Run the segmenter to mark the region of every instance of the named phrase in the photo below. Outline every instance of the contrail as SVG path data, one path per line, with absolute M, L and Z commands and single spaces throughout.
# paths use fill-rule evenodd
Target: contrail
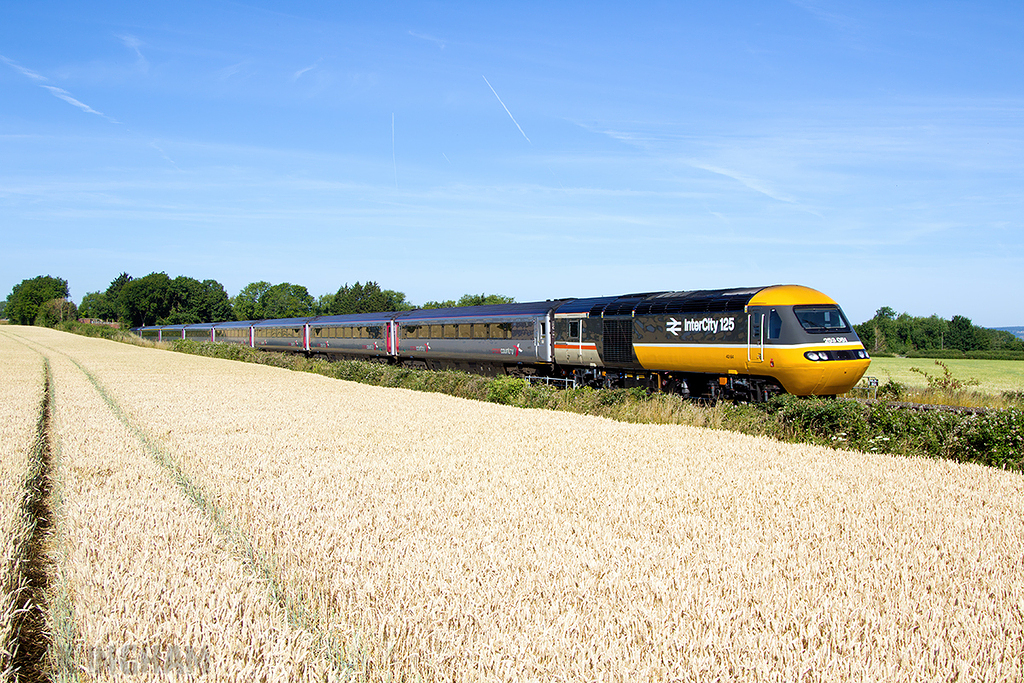
M 521 127 L 515 119 L 507 107 L 503 102 L 489 82 L 484 75 L 483 78 L 500 103 L 513 121 L 525 139 L 532 145 L 532 143 Z
M 396 189 L 398 189 L 397 172 L 397 166 L 395 152 L 395 120 L 394 113 L 392 113 L 392 135 L 393 157 L 393 161 L 395 181 Z
M 70 104 L 77 107 L 86 112 L 100 116 L 114 123 L 119 123 L 119 122 L 103 113 L 95 110 L 72 96 L 69 92 L 59 87 L 48 85 L 41 85 L 41 87 L 47 89 L 52 94 Z
M 114 123 L 119 123 L 115 119 L 92 108 L 75 98 L 67 91 L 63 89 L 52 85 L 48 85 L 49 79 L 28 68 L 22 66 L 7 58 L 6 56 L 0 55 L 0 60 L 30 79 L 40 82 L 39 85 L 56 97 L 78 108 L 87 113 L 95 114 L 108 120 Z
M 2 55 L 0 55 L 0 59 L 7 64 L 27 77 L 34 80 L 41 81 L 48 81 L 45 77 L 27 68 L 23 67 Z

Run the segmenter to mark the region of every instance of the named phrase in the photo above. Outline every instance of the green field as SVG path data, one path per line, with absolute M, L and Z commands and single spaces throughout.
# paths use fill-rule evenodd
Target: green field
M 998 394 L 1008 391 L 1024 391 L 1024 361 L 961 359 L 944 359 L 940 362 L 946 364 L 955 378 L 961 380 L 975 379 L 980 380 L 980 385 L 969 388 L 986 393 Z M 921 358 L 897 358 L 881 357 L 873 359 L 864 377 L 876 377 L 881 385 L 890 379 L 910 387 L 927 388 L 927 381 L 923 375 L 910 371 L 912 367 L 918 368 L 934 376 L 943 374 L 942 368 L 935 364 L 935 359 Z

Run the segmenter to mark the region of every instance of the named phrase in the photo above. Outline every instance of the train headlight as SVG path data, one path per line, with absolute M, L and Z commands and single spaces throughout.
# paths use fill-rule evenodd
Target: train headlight
M 813 351 L 805 352 L 805 356 L 808 360 L 815 361 L 819 360 L 819 354 Z
M 862 359 L 867 359 L 868 355 L 866 351 L 864 350 L 859 350 L 857 353 L 858 357 Z

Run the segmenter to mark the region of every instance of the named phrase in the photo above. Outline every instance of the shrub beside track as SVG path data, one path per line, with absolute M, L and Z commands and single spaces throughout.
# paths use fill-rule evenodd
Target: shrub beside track
M 183 340 L 172 343 L 173 351 L 283 367 L 366 384 L 434 392 L 521 407 L 569 411 L 637 423 L 682 424 L 728 429 L 750 434 L 768 436 L 791 442 L 813 443 L 854 450 L 943 458 L 1014 470 L 1024 470 L 1024 409 L 993 410 L 983 413 L 919 412 L 884 403 L 864 404 L 852 401 L 805 398 L 783 395 L 762 404 L 705 406 L 670 395 L 649 395 L 641 390 L 597 390 L 586 388 L 559 390 L 510 377 L 488 378 L 454 371 L 433 372 L 359 361 L 326 362 L 289 354 L 271 353 L 240 346 Z

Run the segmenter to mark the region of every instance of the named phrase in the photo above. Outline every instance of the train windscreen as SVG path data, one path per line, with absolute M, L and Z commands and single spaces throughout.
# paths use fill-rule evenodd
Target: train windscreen
M 847 321 L 837 306 L 823 305 L 816 306 L 800 306 L 794 307 L 794 312 L 805 331 L 814 333 L 848 332 L 850 328 Z

